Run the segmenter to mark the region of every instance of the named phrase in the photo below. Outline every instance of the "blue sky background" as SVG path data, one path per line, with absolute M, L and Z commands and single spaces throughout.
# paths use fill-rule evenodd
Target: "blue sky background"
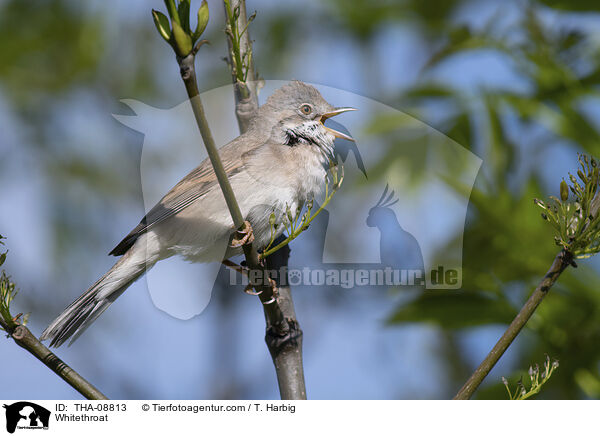
M 21 290 L 13 312 L 31 312 L 30 329 L 38 335 L 55 316 L 113 264 L 106 254 L 139 220 L 144 212 L 140 166 L 143 135 L 115 121 L 112 114 L 132 114 L 119 100 L 127 97 L 166 110 L 186 99 L 171 50 L 154 32 L 149 8 L 163 9 L 163 1 L 95 1 L 72 6 L 82 13 L 103 16 L 104 55 L 99 67 L 103 81 L 118 75 L 120 84 L 107 93 L 84 81 L 54 95 L 43 123 L 43 152 L 36 145 L 40 137 L 9 100 L 7 84 L 0 84 L 0 198 L 8 213 L 0 213 L 0 232 L 7 237 L 8 259 L 4 266 Z M 57 354 L 112 399 L 279 398 L 274 372 L 264 341 L 264 319 L 258 299 L 240 293 L 227 297 L 217 294 L 202 315 L 183 321 L 155 308 L 144 278 L 133 285 L 71 348 L 60 348 Z M 387 290 L 357 290 L 335 291 L 306 287 L 294 293 L 297 314 L 304 333 L 304 362 L 309 399 L 380 399 L 449 398 L 455 390 L 440 358 L 443 331 L 428 325 L 387 326 L 385 320 L 403 296 Z M 350 35 L 314 25 L 292 42 L 292 50 L 265 71 L 260 60 L 271 63 L 263 31 L 252 29 L 258 69 L 268 81 L 296 79 L 341 89 L 393 106 L 392 97 L 424 77 L 420 72 L 428 57 L 428 42 L 408 23 L 391 22 L 378 28 L 371 44 L 362 46 Z M 7 399 L 77 399 L 81 396 L 10 340 L 0 340 L 0 397 Z M 426 73 L 434 78 L 439 76 L 468 95 L 483 86 L 524 90 L 528 86 L 500 55 L 479 51 L 463 55 Z M 212 15 L 208 30 L 213 44 L 204 48 L 196 61 L 202 92 L 228 83 L 230 77 L 221 59 L 226 53 L 220 2 L 208 0 Z M 255 28 L 272 15 L 287 12 L 328 22 L 329 7 L 316 0 L 283 3 L 270 0 L 247 1 L 249 11 L 258 10 Z M 508 26 L 519 16 L 519 2 L 472 1 L 459 8 L 453 19 L 476 27 L 501 10 L 501 21 Z M 471 330 L 461 336 L 460 345 L 471 365 L 476 366 L 503 330 L 501 325 Z M 532 161 L 523 153 L 521 168 L 539 167 L 549 187 L 557 182 L 554 176 L 573 169 L 573 157 L 561 146 L 540 160 Z M 100 174 L 98 184 L 77 183 L 56 173 L 59 162 L 74 158 L 115 176 L 106 181 Z M 130 63 L 137 56 L 146 56 L 158 90 L 150 94 L 135 90 L 136 77 Z M 490 375 L 490 379 L 510 372 L 514 353 L 530 339 L 525 331 Z M 128 40 L 127 28 L 146 26 L 149 49 L 140 54 L 134 41 Z M 600 30 L 597 17 L 560 17 L 561 24 Z M 81 233 L 81 238 L 57 239 L 55 222 Z M 178 285 L 202 280 L 192 264 Z M 292 255 L 303 252 L 311 237 L 308 233 L 292 245 Z M 589 113 L 598 118 L 597 102 L 590 102 Z M 433 120 L 442 108 L 432 108 L 428 115 Z M 559 20 L 549 13 L 547 20 Z

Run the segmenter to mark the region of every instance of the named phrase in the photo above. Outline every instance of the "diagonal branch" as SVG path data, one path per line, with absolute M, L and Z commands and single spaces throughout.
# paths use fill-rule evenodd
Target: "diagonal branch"
M 28 328 L 23 325 L 10 326 L 0 315 L 0 325 L 17 344 L 33 355 L 51 370 L 64 380 L 87 399 L 92 400 L 107 400 L 109 399 L 95 387 L 60 359 L 37 339 Z
M 531 317 L 540 303 L 565 269 L 572 264 L 573 258 L 570 252 L 562 250 L 556 256 L 550 268 L 533 293 L 522 308 L 494 347 L 456 395 L 454 400 L 464 400 L 469 399 L 514 340 Z
M 21 318 L 23 314 L 21 313 L 14 317 L 11 313 L 10 306 L 17 294 L 16 286 L 11 280 L 4 270 L 0 274 L 0 329 L 6 333 L 8 337 L 12 338 L 16 344 L 23 348 L 33 355 L 55 373 L 88 399 L 107 400 L 108 398 L 60 359 L 38 340 L 25 325 L 28 315 Z M 0 253 L 0 267 L 4 262 L 8 252 Z M 0 245 L 4 245 L 3 241 L 4 237 L 0 234 Z
M 207 121 L 203 105 L 199 94 L 194 63 L 196 54 L 192 53 L 183 58 L 177 57 L 180 68 L 180 73 L 185 85 L 195 117 L 209 157 L 225 199 L 235 227 L 240 230 L 245 227 L 244 219 L 225 171 Z M 274 289 L 257 278 L 252 284 L 258 292 L 266 314 L 271 323 L 272 328 L 281 336 L 287 335 L 289 331 L 289 326 L 274 295 Z M 248 268 L 252 270 L 265 270 L 261 264 L 256 250 L 251 243 L 247 243 L 242 246 Z M 259 276 L 264 277 L 264 274 Z

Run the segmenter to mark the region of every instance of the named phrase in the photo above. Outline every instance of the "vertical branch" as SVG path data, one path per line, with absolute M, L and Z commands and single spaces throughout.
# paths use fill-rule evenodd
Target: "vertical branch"
M 236 115 L 241 134 L 248 130 L 251 119 L 258 108 L 257 78 L 254 67 L 252 45 L 248 28 L 255 15 L 253 14 L 248 20 L 246 9 L 245 0 L 224 0 L 224 4 L 226 19 L 226 29 L 228 45 L 228 61 L 232 76 L 236 106 Z
M 289 327 L 289 331 L 285 336 L 277 335 L 270 325 L 267 317 L 266 341 L 276 370 L 281 399 L 307 399 L 303 367 L 302 348 L 303 333 L 296 318 L 294 306 L 288 279 L 287 279 L 290 248 L 287 245 L 266 258 L 267 269 L 279 271 L 277 278 L 278 300 Z
M 268 257 L 266 261 L 268 270 L 276 270 L 284 273 L 278 275 L 277 292 L 277 299 L 289 328 L 284 334 L 274 329 L 269 314 L 265 311 L 267 327 L 265 339 L 276 370 L 281 399 L 306 399 L 306 391 L 303 368 L 302 355 L 302 331 L 297 320 L 290 288 L 287 279 L 288 262 L 290 249 L 286 246 Z M 241 133 L 245 133 L 250 125 L 250 121 L 258 109 L 258 103 L 256 75 L 253 64 L 252 45 L 248 30 L 248 24 L 253 20 L 254 14 L 247 20 L 245 0 L 224 0 L 226 20 L 226 30 L 229 48 L 229 61 L 234 89 L 236 108 L 236 115 Z

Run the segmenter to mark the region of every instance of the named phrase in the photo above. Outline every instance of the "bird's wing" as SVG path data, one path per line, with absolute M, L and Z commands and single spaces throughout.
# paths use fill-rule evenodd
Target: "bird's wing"
M 192 171 L 171 189 L 147 214 L 141 221 L 109 254 L 117 256 L 123 255 L 135 242 L 139 237 L 153 226 L 178 213 L 203 196 L 218 183 L 216 175 L 208 158 Z M 226 173 L 230 177 L 242 170 L 243 164 L 241 159 L 235 158 L 232 147 L 224 147 L 220 152 Z M 235 145 L 231 143 L 227 145 Z

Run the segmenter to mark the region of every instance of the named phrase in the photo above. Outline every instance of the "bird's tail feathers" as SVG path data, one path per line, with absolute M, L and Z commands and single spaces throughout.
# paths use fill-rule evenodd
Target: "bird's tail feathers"
M 146 259 L 136 259 L 134 248 L 128 251 L 116 264 L 82 295 L 65 309 L 45 330 L 40 337 L 41 340 L 51 339 L 50 346 L 60 346 L 71 337 L 69 346 L 131 285 L 136 280 L 148 269 L 153 266 L 156 260 L 151 262 Z

